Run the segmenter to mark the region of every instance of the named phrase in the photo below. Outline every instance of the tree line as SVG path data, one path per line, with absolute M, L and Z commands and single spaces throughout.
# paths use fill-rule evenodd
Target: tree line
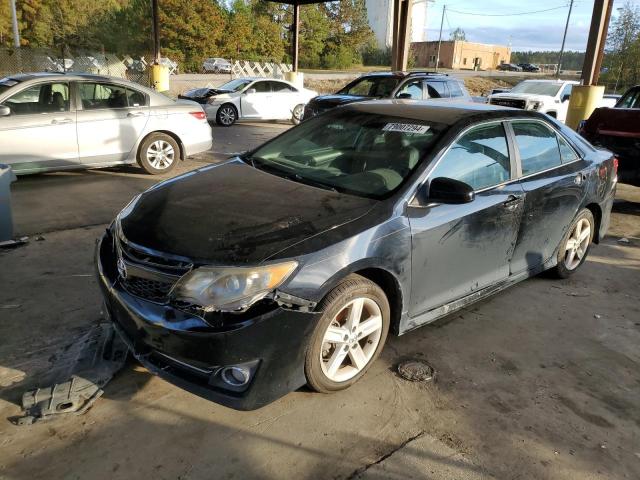
M 283 62 L 291 62 L 290 42 L 291 38 L 292 6 L 256 0 L 201 0 L 159 0 L 159 13 L 162 54 L 180 63 L 182 71 L 199 71 L 205 58 L 218 56 L 232 59 Z M 16 0 L 21 44 L 29 47 L 59 50 L 63 47 L 81 50 L 97 49 L 121 55 L 140 56 L 152 52 L 151 0 Z M 365 0 L 348 0 L 301 6 L 299 62 L 302 68 L 344 68 L 363 63 L 363 56 L 375 54 L 374 37 L 367 20 Z M 12 46 L 12 28 L 8 2 L 4 0 L 0 2 L 0 47 Z

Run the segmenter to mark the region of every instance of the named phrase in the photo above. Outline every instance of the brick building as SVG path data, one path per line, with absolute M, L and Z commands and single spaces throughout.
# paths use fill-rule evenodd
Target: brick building
M 455 40 L 441 42 L 439 67 L 454 69 L 476 69 L 484 70 L 495 69 L 500 63 L 510 63 L 511 48 L 506 46 L 484 44 Z M 438 48 L 438 41 L 429 41 L 427 42 L 412 42 L 411 48 L 416 60 L 415 67 L 426 68 L 435 68 Z

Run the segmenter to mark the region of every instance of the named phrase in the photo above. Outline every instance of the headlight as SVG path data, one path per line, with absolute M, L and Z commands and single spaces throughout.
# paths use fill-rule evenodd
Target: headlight
M 210 97 L 207 99 L 207 103 L 210 105 L 215 105 L 223 103 L 223 100 L 221 100 L 215 97 Z
M 534 110 L 538 110 L 541 107 L 542 103 L 543 102 L 534 101 L 529 104 L 530 109 Z
M 284 263 L 253 267 L 200 267 L 187 274 L 176 284 L 171 293 L 172 299 L 193 303 L 204 307 L 205 311 L 228 311 L 243 310 L 264 297 L 283 283 L 297 267 L 297 262 L 290 261 Z

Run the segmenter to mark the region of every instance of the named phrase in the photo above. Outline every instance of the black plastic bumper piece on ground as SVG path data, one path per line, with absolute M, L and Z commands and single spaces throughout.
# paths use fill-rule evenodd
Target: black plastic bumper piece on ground
M 150 302 L 132 295 L 120 286 L 115 266 L 116 262 L 112 239 L 108 232 L 97 244 L 96 257 L 99 283 L 104 294 L 106 310 L 112 322 L 138 361 L 150 371 L 173 384 L 202 397 L 238 410 L 252 410 L 267 404 L 305 384 L 304 358 L 308 341 L 319 314 L 285 309 L 277 306 L 250 319 L 220 327 L 213 328 L 201 318 L 168 305 Z M 258 365 L 247 387 L 242 391 L 221 387 L 218 374 L 223 367 L 241 364 Z

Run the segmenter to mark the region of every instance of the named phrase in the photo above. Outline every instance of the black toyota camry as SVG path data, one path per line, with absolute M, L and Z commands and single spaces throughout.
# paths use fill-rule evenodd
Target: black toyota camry
M 109 227 L 97 246 L 98 273 L 109 317 L 138 360 L 150 371 L 190 391 L 237 409 L 254 409 L 306 384 L 320 393 L 343 389 L 360 379 L 380 353 L 389 332 L 400 335 L 550 268 L 562 279 L 574 273 L 585 260 L 591 243 L 599 241 L 607 230 L 615 191 L 617 162 L 609 152 L 597 150 L 568 128 L 540 113 L 475 104 L 447 104 L 398 100 L 356 103 L 311 119 L 252 151 L 217 165 L 200 168 L 159 184 L 133 199 Z

